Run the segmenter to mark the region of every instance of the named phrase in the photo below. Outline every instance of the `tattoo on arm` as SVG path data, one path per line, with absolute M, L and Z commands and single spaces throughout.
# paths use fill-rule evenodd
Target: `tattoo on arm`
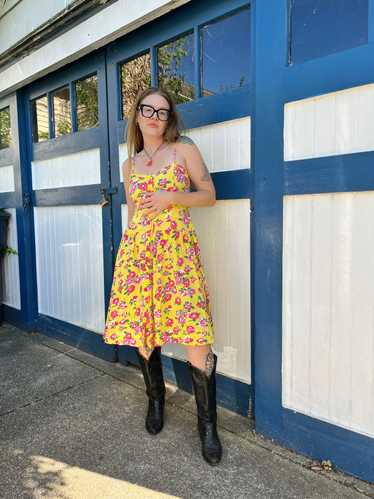
M 203 160 L 203 173 L 200 179 L 204 181 L 208 181 L 210 178 L 210 174 L 207 166 Z
M 182 135 L 182 136 L 179 137 L 178 142 L 186 144 L 194 144 L 194 141 L 187 136 Z
M 203 167 L 202 174 L 200 178 L 200 180 L 205 181 L 209 181 L 211 177 L 210 178 L 210 173 L 204 161 L 203 162 Z M 178 138 L 178 142 L 186 144 L 195 145 L 194 141 L 190 138 L 187 136 L 183 135 Z

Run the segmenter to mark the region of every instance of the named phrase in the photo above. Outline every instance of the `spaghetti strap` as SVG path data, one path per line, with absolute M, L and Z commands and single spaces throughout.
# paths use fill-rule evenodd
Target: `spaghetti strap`
M 135 164 L 134 163 L 134 156 L 132 156 L 130 157 L 129 166 L 129 174 L 132 174 L 133 173 Z

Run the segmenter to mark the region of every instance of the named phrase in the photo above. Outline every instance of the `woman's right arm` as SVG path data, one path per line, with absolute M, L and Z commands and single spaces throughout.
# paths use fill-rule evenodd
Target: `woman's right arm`
M 129 189 L 130 167 L 130 163 L 129 159 L 127 159 L 123 162 L 122 166 L 122 170 L 124 182 L 124 186 L 127 206 L 128 206 L 128 225 L 129 225 L 133 217 L 135 211 L 135 207 L 134 203 L 129 194 Z

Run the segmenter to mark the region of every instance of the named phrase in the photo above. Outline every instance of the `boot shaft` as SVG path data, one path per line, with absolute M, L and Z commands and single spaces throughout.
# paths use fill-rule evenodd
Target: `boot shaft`
M 148 396 L 153 399 L 158 399 L 165 395 L 166 389 L 164 381 L 163 374 L 161 356 L 161 347 L 155 347 L 152 352 L 148 360 L 144 358 L 141 354 L 138 349 L 136 349 L 146 388 L 146 392 Z

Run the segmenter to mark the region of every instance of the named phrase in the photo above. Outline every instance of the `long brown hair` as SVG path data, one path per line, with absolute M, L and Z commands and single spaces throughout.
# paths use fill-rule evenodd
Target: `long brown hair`
M 168 122 L 163 135 L 164 139 L 167 143 L 172 143 L 178 140 L 181 134 L 181 130 L 182 124 L 181 119 L 176 109 L 176 106 L 170 93 L 166 89 L 159 87 L 149 87 L 138 94 L 129 114 L 127 125 L 127 141 L 127 149 L 129 158 L 143 149 L 144 145 L 142 133 L 136 121 L 136 115 L 138 107 L 142 100 L 149 95 L 157 94 L 165 98 L 169 104 L 170 112 Z

